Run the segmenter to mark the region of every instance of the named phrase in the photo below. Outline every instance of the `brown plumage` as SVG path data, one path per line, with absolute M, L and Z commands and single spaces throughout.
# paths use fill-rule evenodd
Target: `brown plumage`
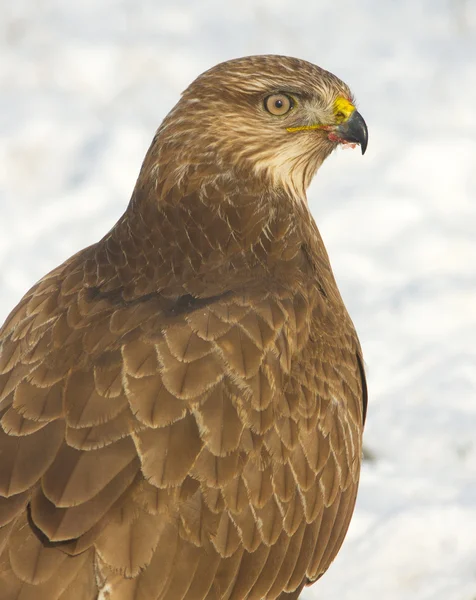
M 220 64 L 197 79 L 162 123 L 147 154 L 129 206 L 115 227 L 100 242 L 81 251 L 35 284 L 9 316 L 0 333 L 0 600 L 228 600 L 295 599 L 304 585 L 322 576 L 338 551 L 352 515 L 359 477 L 366 398 L 365 381 L 359 341 L 338 291 L 322 240 L 307 206 L 305 190 L 318 167 L 338 143 L 366 143 L 366 129 L 346 85 L 329 73 L 298 59 L 264 55 Z

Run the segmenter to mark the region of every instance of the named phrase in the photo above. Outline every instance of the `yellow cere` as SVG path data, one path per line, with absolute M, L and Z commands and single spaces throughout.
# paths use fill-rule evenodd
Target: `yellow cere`
M 346 98 L 340 96 L 334 101 L 333 110 L 335 121 L 335 123 L 340 124 L 346 121 L 356 109 L 354 105 Z M 288 132 L 292 132 L 323 129 L 328 126 L 322 124 L 314 124 L 312 125 L 308 125 L 285 128 Z
M 335 121 L 340 124 L 348 119 L 352 113 L 356 110 L 354 105 L 350 101 L 345 98 L 340 96 L 335 101 L 333 106 L 333 110 L 335 117 Z

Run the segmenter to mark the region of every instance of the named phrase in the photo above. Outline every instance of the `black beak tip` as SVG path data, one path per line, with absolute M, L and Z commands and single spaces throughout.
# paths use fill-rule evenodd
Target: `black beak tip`
M 358 142 L 360 144 L 362 155 L 364 155 L 366 151 L 368 143 L 368 129 L 365 121 L 358 111 L 355 111 L 349 120 L 349 127 L 352 135 Z
M 368 138 L 366 137 L 360 144 L 361 148 L 361 152 L 363 156 L 364 155 L 366 151 L 368 143 Z
M 365 154 L 368 143 L 368 130 L 365 121 L 358 111 L 355 110 L 347 121 L 338 127 L 339 134 L 343 140 L 352 143 L 358 143 L 361 148 L 362 155 Z

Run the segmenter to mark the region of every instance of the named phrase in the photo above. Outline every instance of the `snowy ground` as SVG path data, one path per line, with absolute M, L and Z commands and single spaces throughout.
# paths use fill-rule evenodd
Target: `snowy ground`
M 86 0 L 0 0 L 0 321 L 34 281 L 79 248 L 96 240 L 113 224 L 126 205 L 146 149 L 158 124 L 189 82 L 208 66 L 232 57 L 257 53 L 283 53 L 311 60 L 338 74 L 352 86 L 370 129 L 370 145 L 364 159 L 359 152 L 338 151 L 326 163 L 309 192 L 312 208 L 327 244 L 342 292 L 361 336 L 368 368 L 370 404 L 365 446 L 376 458 L 364 466 L 358 505 L 346 544 L 329 572 L 305 597 L 329 600 L 476 600 L 476 8 L 474 0 L 340 0 L 262 1 Z

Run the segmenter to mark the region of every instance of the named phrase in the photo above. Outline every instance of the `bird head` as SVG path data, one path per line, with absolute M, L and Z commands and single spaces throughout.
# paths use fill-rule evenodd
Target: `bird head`
M 302 197 L 315 173 L 327 156 L 339 145 L 360 145 L 363 154 L 366 150 L 368 137 L 365 121 L 357 110 L 349 87 L 330 72 L 303 60 L 275 55 L 266 55 L 241 58 L 222 63 L 203 73 L 186 90 L 159 130 L 158 135 L 165 148 L 175 148 L 174 161 L 217 165 L 222 173 L 238 169 L 250 176 L 254 174 L 259 180 L 267 179 L 271 185 L 287 188 Z

